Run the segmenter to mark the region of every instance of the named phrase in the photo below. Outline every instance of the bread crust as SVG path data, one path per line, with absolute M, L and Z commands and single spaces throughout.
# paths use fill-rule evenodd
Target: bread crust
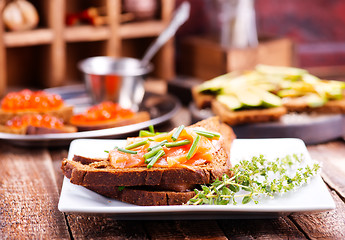
M 286 107 L 289 112 L 299 112 L 297 113 L 306 112 L 326 113 L 337 114 L 345 114 L 345 96 L 340 100 L 331 100 L 322 106 L 318 107 L 310 107 L 306 102 L 301 100 L 301 99 L 296 98 L 296 99 L 291 98 L 283 100 L 283 106 Z
M 7 126 L 1 125 L 0 126 L 0 132 L 15 134 L 28 135 L 48 134 L 53 133 L 70 133 L 77 132 L 77 128 L 73 126 L 65 126 L 62 128 L 52 128 L 40 127 L 30 126 L 26 126 L 19 128 L 11 128 Z
M 228 109 L 222 104 L 215 100 L 212 103 L 212 110 L 215 114 L 219 116 L 222 121 L 230 125 L 237 125 L 247 123 L 252 123 L 263 122 L 276 121 L 280 119 L 280 117 L 287 113 L 286 107 L 277 107 L 261 109 L 253 109 L 236 111 L 232 111 Z
M 83 131 L 96 130 L 110 128 L 124 126 L 138 123 L 150 120 L 150 114 L 147 112 L 143 111 L 137 113 L 132 117 L 127 119 L 123 119 L 111 121 L 105 123 L 97 124 L 91 125 L 93 124 L 81 124 L 75 123 L 71 120 L 71 124 L 77 127 L 79 131 Z
M 167 191 L 156 191 L 144 189 L 132 188 L 126 187 L 122 189 L 117 186 L 86 186 L 88 189 L 98 193 L 109 198 L 116 199 L 125 202 L 142 206 L 149 206 L 172 205 L 181 205 L 187 203 L 189 199 L 195 196 L 194 191 L 181 192 Z
M 63 120 L 64 123 L 69 123 L 69 121 L 73 114 L 73 106 L 69 106 L 65 105 L 61 107 L 62 108 L 52 110 L 42 111 L 16 111 L 12 112 L 8 111 L 4 111 L 3 109 L 0 109 L 0 125 L 5 125 L 7 121 L 11 119 L 16 116 L 30 115 L 39 114 L 45 114 L 54 116 Z

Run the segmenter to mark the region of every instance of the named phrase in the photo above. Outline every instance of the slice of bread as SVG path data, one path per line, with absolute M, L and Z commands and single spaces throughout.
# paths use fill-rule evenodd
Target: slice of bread
M 211 103 L 215 98 L 215 96 L 211 95 L 204 94 L 199 92 L 199 86 L 193 86 L 191 90 L 193 99 L 197 107 L 200 109 L 211 107 Z
M 24 126 L 20 128 L 11 128 L 7 126 L 1 125 L 0 126 L 0 132 L 7 133 L 15 134 L 28 135 L 48 134 L 51 133 L 70 133 L 77 132 L 77 128 L 73 126 L 68 126 L 66 125 L 62 128 L 50 128 L 44 127 L 28 126 Z
M 150 120 L 150 114 L 147 112 L 143 111 L 141 112 L 135 113 L 134 117 L 123 119 L 118 119 L 107 121 L 103 123 L 91 124 L 84 124 L 78 123 L 73 121 L 73 116 L 70 123 L 78 128 L 79 131 L 83 131 L 96 130 L 110 128 L 124 126 L 138 123 L 143 122 Z
M 286 107 L 289 112 L 296 112 L 300 113 L 305 112 L 327 113 L 334 114 L 345 114 L 345 95 L 342 99 L 338 100 L 331 100 L 326 103 L 322 106 L 318 107 L 310 107 L 307 102 L 306 102 L 299 98 L 289 98 L 284 100 L 283 102 L 283 106 Z
M 2 109 L 0 109 L 0 123 L 1 125 L 5 125 L 7 121 L 11 119 L 16 116 L 21 116 L 31 114 L 46 114 L 54 116 L 63 120 L 65 122 L 63 123 L 68 123 L 73 114 L 73 106 L 69 106 L 65 105 L 57 109 L 52 110 L 40 111 L 5 111 Z
M 220 124 L 218 117 L 214 117 L 198 122 L 190 127 L 202 127 L 210 131 L 222 133 L 222 136 L 219 141 L 221 146 L 217 151 L 213 153 L 213 161 L 202 165 L 189 168 L 175 167 L 169 168 L 157 167 L 153 167 L 149 169 L 146 166 L 120 169 L 112 167 L 107 159 L 92 159 L 80 156 L 74 156 L 73 160 L 64 159 L 62 162 L 62 170 L 65 176 L 70 179 L 71 183 L 84 186 L 103 195 L 132 203 L 141 205 L 180 204 L 194 195 L 194 192 L 188 191 L 190 187 L 199 184 L 207 184 L 215 180 L 220 178 L 225 174 L 231 175 L 231 166 L 229 156 L 230 147 L 235 135 L 230 127 L 224 124 Z M 142 199 L 148 196 L 155 199 L 150 203 L 140 199 Z M 115 190 L 120 186 L 125 186 L 124 191 L 122 192 Z M 149 189 L 146 189 L 153 186 L 155 190 Z M 164 191 L 156 189 L 169 189 Z M 143 201 L 143 204 L 139 202 Z
M 117 186 L 84 186 L 87 188 L 106 197 L 141 206 L 148 206 L 171 205 L 181 205 L 187 203 L 189 199 L 195 196 L 194 191 L 179 192 L 173 191 L 158 191 L 142 188 L 141 190 L 140 188 L 126 187 L 122 189 Z
M 217 114 L 223 122 L 233 126 L 236 125 L 248 123 L 254 123 L 263 122 L 278 121 L 283 115 L 287 113 L 286 107 L 277 107 L 258 109 L 250 109 L 246 110 L 232 111 L 228 109 L 222 104 L 215 100 L 212 103 L 212 110 L 216 116 Z
M 286 107 L 277 107 L 254 109 L 243 109 L 237 111 L 233 111 L 224 106 L 222 103 L 218 102 L 214 96 L 200 93 L 197 87 L 194 87 L 192 90 L 193 98 L 196 105 L 199 109 L 206 108 L 211 108 L 213 113 L 219 117 L 221 121 L 228 124 L 233 126 L 236 125 L 250 123 L 266 122 L 273 121 L 279 121 L 280 117 L 287 113 Z

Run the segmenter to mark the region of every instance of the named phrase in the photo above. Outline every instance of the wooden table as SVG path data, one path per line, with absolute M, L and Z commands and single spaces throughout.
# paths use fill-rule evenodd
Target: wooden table
M 25 148 L 12 146 L 2 142 L 0 146 L 0 239 L 89 239 L 98 238 L 123 239 L 243 239 L 345 239 L 345 141 L 341 140 L 307 147 L 312 157 L 323 164 L 322 176 L 327 184 L 336 204 L 336 209 L 332 211 L 312 214 L 293 215 L 274 219 L 215 220 L 173 221 L 120 221 L 105 217 L 97 216 L 89 216 L 73 214 L 64 214 L 57 209 L 63 177 L 60 167 L 62 158 L 67 156 L 68 147 L 60 148 Z M 187 110 L 183 109 L 163 128 L 169 128 L 182 123 L 187 124 L 190 120 Z

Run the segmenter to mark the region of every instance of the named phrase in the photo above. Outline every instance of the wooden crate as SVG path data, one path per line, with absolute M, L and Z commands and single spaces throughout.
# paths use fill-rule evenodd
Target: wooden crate
M 246 70 L 254 68 L 259 63 L 279 66 L 296 66 L 294 44 L 288 39 L 268 39 L 260 41 L 258 47 L 254 48 L 237 49 L 233 48 L 229 49 L 225 49 L 215 42 L 209 39 L 198 37 L 191 37 L 184 40 L 181 47 L 181 57 L 179 63 L 179 69 L 182 74 L 196 77 L 203 80 L 207 80 L 234 70 Z

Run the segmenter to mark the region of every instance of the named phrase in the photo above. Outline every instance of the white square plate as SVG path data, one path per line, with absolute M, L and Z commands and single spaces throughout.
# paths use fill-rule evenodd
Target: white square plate
M 117 219 L 201 219 L 242 218 L 268 218 L 288 215 L 292 213 L 307 213 L 331 210 L 335 208 L 335 204 L 326 186 L 320 176 L 316 176 L 311 180 L 309 184 L 301 187 L 297 191 L 278 196 L 273 199 L 267 198 L 261 198 L 258 204 L 251 203 L 247 204 L 229 205 L 222 206 L 206 205 L 192 206 L 188 205 L 176 206 L 138 206 L 111 199 L 104 197 L 81 186 L 71 184 L 69 180 L 65 176 L 62 188 L 58 208 L 63 212 L 85 214 L 100 214 L 114 217 Z M 299 139 L 289 138 L 283 139 L 236 139 L 233 143 L 231 151 L 231 160 L 234 165 L 240 160 L 247 159 L 262 154 L 269 158 L 276 157 L 282 157 L 288 154 L 303 154 L 307 161 L 311 161 L 310 156 L 303 141 Z M 111 140 L 79 139 L 72 142 L 70 146 L 68 159 L 72 159 L 74 154 L 92 157 L 106 157 L 104 150 L 109 150 L 117 146 L 124 144 L 124 140 Z

